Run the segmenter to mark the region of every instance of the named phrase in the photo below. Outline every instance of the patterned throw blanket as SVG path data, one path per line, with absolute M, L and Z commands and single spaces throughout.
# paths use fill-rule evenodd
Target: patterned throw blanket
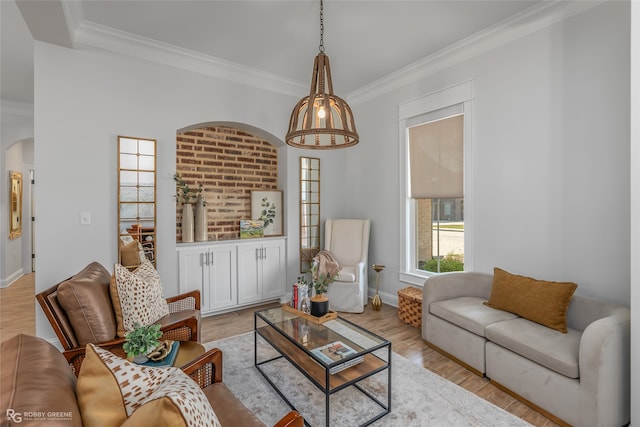
M 324 274 L 325 276 L 334 277 L 340 272 L 341 268 L 338 263 L 334 256 L 329 251 L 323 250 L 318 252 L 314 258 L 313 261 L 318 264 L 317 276 L 312 278 L 316 280 L 318 275 Z

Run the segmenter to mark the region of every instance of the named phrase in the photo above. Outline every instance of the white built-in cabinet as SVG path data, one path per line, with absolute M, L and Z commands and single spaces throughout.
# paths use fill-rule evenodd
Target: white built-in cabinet
M 181 293 L 192 290 L 201 290 L 201 311 L 204 315 L 233 310 L 240 307 L 278 299 L 286 293 L 286 240 L 282 238 L 267 238 L 248 241 L 202 242 L 177 245 L 179 269 L 179 289 Z

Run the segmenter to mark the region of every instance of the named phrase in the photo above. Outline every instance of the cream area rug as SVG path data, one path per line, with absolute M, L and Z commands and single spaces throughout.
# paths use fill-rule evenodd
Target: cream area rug
M 375 422 L 371 426 L 407 427 L 420 426 L 472 426 L 476 427 L 497 426 L 528 426 L 531 425 L 453 383 L 423 368 L 418 367 L 402 356 L 392 352 L 391 412 Z M 254 332 L 204 344 L 207 349 L 217 347 L 223 351 L 223 381 L 244 404 L 266 425 L 272 426 L 291 409 L 254 366 Z M 264 365 L 264 369 L 311 426 L 325 426 L 325 395 L 287 361 L 282 358 Z M 373 403 L 354 387 L 349 387 L 331 395 L 330 425 L 337 427 L 351 427 L 359 425 L 381 412 L 380 407 Z M 362 387 L 383 402 L 387 402 L 387 386 L 388 373 L 384 371 L 360 383 Z M 258 342 L 258 353 L 261 361 L 277 355 L 260 336 Z

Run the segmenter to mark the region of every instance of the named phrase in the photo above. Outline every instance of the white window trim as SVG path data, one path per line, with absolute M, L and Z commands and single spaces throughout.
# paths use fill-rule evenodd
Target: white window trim
M 399 226 L 400 246 L 399 257 L 399 279 L 401 283 L 421 287 L 426 279 L 436 273 L 429 273 L 412 267 L 415 256 L 415 201 L 408 197 L 409 180 L 408 171 L 408 127 L 412 118 L 459 104 L 463 104 L 464 120 L 464 147 L 465 175 L 464 180 L 465 192 L 464 196 L 465 204 L 465 232 L 464 236 L 465 258 L 465 270 L 473 271 L 473 230 L 474 204 L 473 199 L 472 142 L 472 118 L 473 82 L 470 80 L 418 98 L 403 103 L 398 106 L 399 138 L 400 146 L 399 167 L 400 175 L 399 204 L 401 211 Z

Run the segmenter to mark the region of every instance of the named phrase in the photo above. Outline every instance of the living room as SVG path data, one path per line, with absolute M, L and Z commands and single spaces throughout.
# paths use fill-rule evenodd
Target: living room
M 24 170 L 23 164 L 31 159 L 37 172 L 35 245 L 37 256 L 36 292 L 48 288 L 94 260 L 112 266 L 116 252 L 116 141 L 119 134 L 157 139 L 158 201 L 158 243 L 158 270 L 168 296 L 179 293 L 175 237 L 175 142 L 177 130 L 199 123 L 226 123 L 246 125 L 274 139 L 280 155 L 279 188 L 284 192 L 287 280 L 291 284 L 299 274 L 298 242 L 298 157 L 320 157 L 322 172 L 322 219 L 346 217 L 371 219 L 370 261 L 387 265 L 379 286 L 385 303 L 395 304 L 398 290 L 418 280 L 407 274 L 400 236 L 406 231 L 398 193 L 402 180 L 398 106 L 470 81 L 473 95 L 470 163 L 467 170 L 465 270 L 487 272 L 498 266 L 516 273 L 551 280 L 568 280 L 578 283 L 577 293 L 632 307 L 632 324 L 637 324 L 640 288 L 638 268 L 632 261 L 638 258 L 638 132 L 628 106 L 637 104 L 637 74 L 630 71 L 638 60 L 631 48 L 638 25 L 638 7 L 632 2 L 593 2 L 578 12 L 562 1 L 543 11 L 467 46 L 458 46 L 346 96 L 354 112 L 361 143 L 346 150 L 317 151 L 289 149 L 283 142 L 291 109 L 302 94 L 279 88 L 259 89 L 254 84 L 191 70 L 190 64 L 168 65 L 147 51 L 133 57 L 90 45 L 77 50 L 43 42 L 35 42 L 33 134 L 16 137 L 3 113 L 2 206 L 6 206 L 8 170 Z M 12 277 L 26 262 L 21 250 L 2 228 L 2 280 Z M 43 314 L 36 308 L 36 335 L 49 339 L 55 338 Z M 33 137 L 33 152 L 16 153 L 15 141 Z M 632 368 L 632 400 L 639 393 L 640 373 L 636 364 Z M 79 212 L 91 212 L 91 224 L 85 227 L 78 222 Z M 638 332 L 632 329 L 632 355 L 638 353 Z M 632 421 L 640 420 L 639 408 L 633 408 Z M 0 219 L 7 225 L 7 209 L 2 208 Z

